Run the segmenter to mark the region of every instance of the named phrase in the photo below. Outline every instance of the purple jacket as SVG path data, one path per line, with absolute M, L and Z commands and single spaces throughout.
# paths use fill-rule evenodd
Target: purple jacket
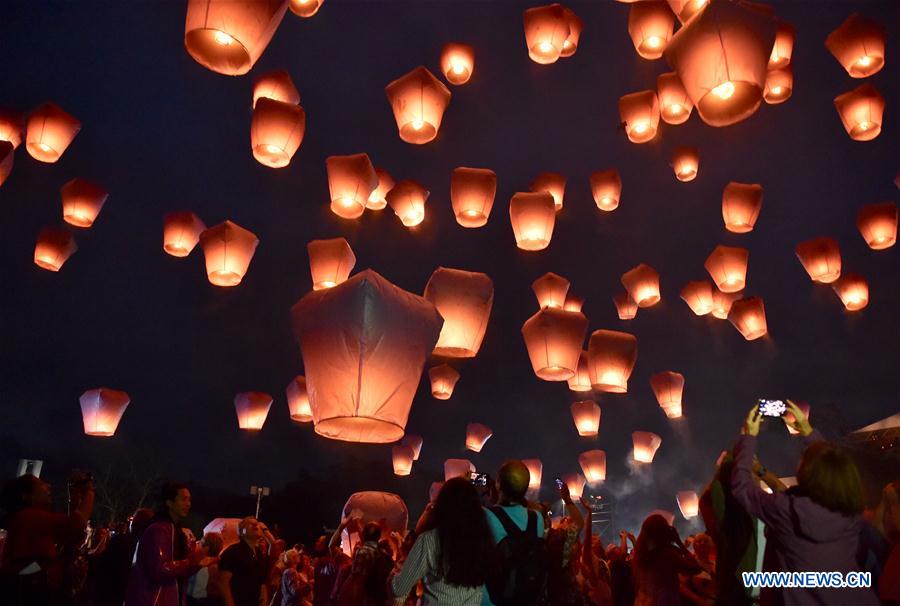
M 130 572 L 124 606 L 184 606 L 184 597 L 179 590 L 178 579 L 185 579 L 199 570 L 200 566 L 185 560 L 173 561 L 175 525 L 170 522 L 158 521 L 150 525 L 143 533 L 137 547 L 134 563 Z
M 767 527 L 767 553 L 771 551 L 778 572 L 835 571 L 843 573 L 860 570 L 855 558 L 862 521 L 860 516 L 847 516 L 824 508 L 805 496 L 788 492 L 769 494 L 762 490 L 752 471 L 752 462 L 756 449 L 756 437 L 741 435 L 733 448 L 736 464 L 732 474 L 732 494 L 749 514 L 761 520 Z M 828 606 L 878 606 L 880 602 L 871 589 L 785 588 L 787 589 L 762 589 L 761 604 L 783 604 L 787 606 L 823 605 Z M 815 431 L 806 441 L 812 442 L 824 439 Z

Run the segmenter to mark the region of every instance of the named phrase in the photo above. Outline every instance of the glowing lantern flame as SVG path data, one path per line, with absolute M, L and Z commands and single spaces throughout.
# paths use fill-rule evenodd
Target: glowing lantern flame
M 197 215 L 190 211 L 168 213 L 164 218 L 163 237 L 163 249 L 168 254 L 175 257 L 188 257 L 199 241 L 200 235 L 207 227 Z
M 251 120 L 251 148 L 254 158 L 263 165 L 273 168 L 282 168 L 288 165 L 301 144 L 305 133 L 305 112 L 299 105 L 278 101 L 263 96 L 256 101 Z
M 577 431 L 579 436 L 588 437 L 595 437 L 598 435 L 601 416 L 601 410 L 597 402 L 586 400 L 573 403 L 570 407 L 571 414 Z
M 474 69 L 474 49 L 471 45 L 459 43 L 447 43 L 443 48 L 441 54 L 441 69 L 445 77 L 451 84 L 458 85 L 462 85 L 469 81 Z
M 579 455 L 579 463 L 584 474 L 585 478 L 588 483 L 595 483 L 606 479 L 606 455 L 605 451 L 597 449 L 584 452 Z
M 882 120 L 885 107 L 885 98 L 870 84 L 866 83 L 853 90 L 838 96 L 834 100 L 834 104 L 846 131 L 851 139 L 858 141 L 869 141 L 877 137 L 881 131 Z
M 394 474 L 398 476 L 406 476 L 410 475 L 412 469 L 414 458 L 414 454 L 412 448 L 399 444 L 392 446 L 392 464 Z
M 743 336 L 747 341 L 757 339 L 767 334 L 767 325 L 763 300 L 757 297 L 751 297 L 734 301 L 728 315 L 728 319 Z
M 519 192 L 513 195 L 509 207 L 510 219 L 518 248 L 530 251 L 542 250 L 548 246 L 552 237 L 555 220 L 555 206 L 552 195 L 548 192 L 532 193 Z
M 361 153 L 343 156 L 331 156 L 326 159 L 326 165 L 331 203 L 330 208 L 339 217 L 347 219 L 355 219 L 363 214 L 371 196 L 379 184 L 378 176 L 367 154 Z
M 764 190 L 760 184 L 749 184 L 734 182 L 729 182 L 723 190 L 722 201 L 722 213 L 726 230 L 735 233 L 746 233 L 752 230 L 761 210 Z
M 446 363 L 429 369 L 429 377 L 431 385 L 432 396 L 437 399 L 442 400 L 448 400 L 452 395 L 455 386 L 460 377 L 460 373 Z
M 714 295 L 712 285 L 706 281 L 692 281 L 687 283 L 680 293 L 681 298 L 688 304 L 694 314 L 698 316 L 703 316 L 708 314 L 714 310 Z
M 492 208 L 496 194 L 497 180 L 496 174 L 492 170 L 476 168 L 460 167 L 454 169 L 451 178 L 451 187 L 450 194 L 452 206 L 457 221 L 461 226 L 469 228 L 477 228 L 486 224 Z
M 637 338 L 628 333 L 601 329 L 592 333 L 589 343 L 589 361 L 592 387 L 597 390 L 614 393 L 627 393 L 627 382 L 632 372 L 637 356 Z
M 400 138 L 407 143 L 416 144 L 424 144 L 430 142 L 437 136 L 444 113 L 451 99 L 451 92 L 429 71 L 424 66 L 420 66 L 389 84 L 385 89 L 388 100 L 391 105 L 398 128 Z
M 312 240 L 307 245 L 311 276 L 314 290 L 320 290 L 333 287 L 347 280 L 356 262 L 355 256 L 348 242 L 343 237 L 326 240 Z
M 854 273 L 846 273 L 833 282 L 832 286 L 835 292 L 840 298 L 845 307 L 849 311 L 857 311 L 866 307 L 869 299 L 869 291 L 867 281 L 861 276 Z
M 79 398 L 82 414 L 84 433 L 90 436 L 109 437 L 113 436 L 130 401 L 129 395 L 123 391 L 106 388 L 97 388 L 86 392 Z
M 898 209 L 896 205 L 890 202 L 879 204 L 874 204 L 863 207 L 858 213 L 857 222 L 858 229 L 869 247 L 874 250 L 883 250 L 891 247 L 896 243 L 898 224 Z
M 675 17 L 666 2 L 659 0 L 647 0 L 631 4 L 628 19 L 628 31 L 638 55 L 646 59 L 657 59 L 661 57 L 668 41 L 671 39 L 674 26 Z
M 522 332 L 534 372 L 539 378 L 549 381 L 565 381 L 575 374 L 588 324 L 587 318 L 581 312 L 570 312 L 553 308 L 544 308 L 526 321 L 522 328 Z
M 316 14 L 324 2 L 324 0 L 290 0 L 289 5 L 291 11 L 298 16 L 304 18 L 310 18 Z
M 109 193 L 101 186 L 81 178 L 76 178 L 67 182 L 61 189 L 63 219 L 68 223 L 75 226 L 85 228 L 90 227 L 96 219 L 107 199 Z
M 718 245 L 706 260 L 704 266 L 719 290 L 726 293 L 732 293 L 742 291 L 746 284 L 746 276 L 749 256 L 749 252 L 746 248 Z
M 825 46 L 844 68 L 852 78 L 865 78 L 878 72 L 883 68 L 885 59 L 885 30 L 881 25 L 855 12 L 826 38 Z
M 419 183 L 413 180 L 401 180 L 386 194 L 386 200 L 405 227 L 413 227 L 421 224 L 425 217 L 425 205 L 430 193 Z
M 841 257 L 838 243 L 833 238 L 825 237 L 820 237 L 811 240 L 805 241 L 797 245 L 795 249 L 796 254 L 801 263 L 813 281 L 823 283 L 832 283 L 840 277 L 841 271 Z
M 533 61 L 539 64 L 551 64 L 556 62 L 563 53 L 565 43 L 569 38 L 571 31 L 565 10 L 560 4 L 551 4 L 551 5 L 536 7 L 525 10 L 523 16 L 525 40 L 529 56 Z
M 59 271 L 68 258 L 77 251 L 77 246 L 71 233 L 65 230 L 57 228 L 43 228 L 39 234 L 34 254 L 34 263 L 44 269 L 55 272 Z
M 796 32 L 795 28 L 791 24 L 784 22 L 780 22 L 777 27 L 775 39 L 770 56 L 768 66 L 771 69 L 780 69 L 788 66 L 791 62 L 793 46 L 795 40 Z
M 590 179 L 590 183 L 592 191 L 592 195 L 598 208 L 604 211 L 612 211 L 618 207 L 622 188 L 622 182 L 619 174 L 616 169 L 609 169 L 611 170 L 597 171 L 591 174 Z
M 625 95 L 619 99 L 618 105 L 620 117 L 625 126 L 625 131 L 629 140 L 634 143 L 645 143 L 653 139 L 656 134 L 660 117 L 659 105 L 656 93 L 653 89 Z
M 199 240 L 205 256 L 207 273 L 209 281 L 216 286 L 229 287 L 239 285 L 247 271 L 259 241 L 256 235 L 227 219 L 225 222 L 205 230 L 200 234 Z
M 243 392 L 235 395 L 234 404 L 240 429 L 254 431 L 261 430 L 267 418 L 271 405 L 273 401 L 271 396 L 265 393 L 259 392 Z
M 765 102 L 769 104 L 779 104 L 788 100 L 792 94 L 793 80 L 793 72 L 789 66 L 784 68 L 769 70 L 765 83 L 764 98 Z
M 47 163 L 54 163 L 61 157 L 81 128 L 81 123 L 75 118 L 53 103 L 47 103 L 36 109 L 28 118 L 26 130 L 26 151 L 36 160 Z
M 699 153 L 697 149 L 692 147 L 678 147 L 673 151 L 672 162 L 672 166 L 677 180 L 683 182 L 689 182 L 694 180 L 698 174 L 699 166 Z
M 627 291 L 631 299 L 634 300 L 639 307 L 649 307 L 657 304 L 660 300 L 659 275 L 657 271 L 651 267 L 645 264 L 640 264 L 622 275 L 621 282 Z
M 485 425 L 478 423 L 471 423 L 467 425 L 466 434 L 466 448 L 474 452 L 480 452 L 487 441 L 492 435 L 492 430 Z

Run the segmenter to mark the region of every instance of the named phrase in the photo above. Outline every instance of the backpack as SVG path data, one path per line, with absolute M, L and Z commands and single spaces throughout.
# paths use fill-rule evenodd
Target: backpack
M 491 601 L 497 606 L 530 606 L 544 603 L 546 595 L 546 587 L 548 568 L 548 559 L 544 539 L 537 534 L 537 513 L 528 509 L 528 522 L 524 531 L 517 526 L 502 507 L 494 507 L 489 510 L 497 517 L 507 534 L 498 544 L 500 565 L 497 573 L 487 584 Z

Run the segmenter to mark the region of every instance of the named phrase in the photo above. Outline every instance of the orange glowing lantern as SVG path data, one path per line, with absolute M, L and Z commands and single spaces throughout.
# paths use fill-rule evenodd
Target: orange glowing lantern
M 254 158 L 263 165 L 274 168 L 281 168 L 288 165 L 301 144 L 305 133 L 305 112 L 299 105 L 278 101 L 262 96 L 256 101 L 251 120 L 251 148 Z
M 413 460 L 418 460 L 420 456 L 423 443 L 423 439 L 421 436 L 413 434 L 406 434 L 400 442 L 401 445 L 411 448 L 413 452 Z
M 638 306 L 627 292 L 623 291 L 613 297 L 613 301 L 617 309 L 617 314 L 620 320 L 632 320 L 636 315 L 638 310 Z
M 771 69 L 781 69 L 790 65 L 796 33 L 795 28 L 790 24 L 786 22 L 779 22 L 776 32 L 775 39 L 769 59 L 768 67 Z
M 676 496 L 677 503 L 681 513 L 685 519 L 690 519 L 697 516 L 699 512 L 699 498 L 696 492 L 691 490 L 686 491 L 679 491 Z
M 790 424 L 796 421 L 795 414 L 788 409 L 782 417 L 782 418 L 788 430 L 790 435 L 799 435 L 800 432 L 794 429 Z M 798 401 L 800 402 L 795 402 L 796 406 L 802 411 L 807 419 L 809 419 L 811 407 L 809 403 L 805 401 Z
M 199 240 L 204 253 L 208 278 L 211 283 L 218 286 L 229 287 L 239 285 L 246 273 L 259 241 L 256 235 L 227 219 L 225 222 L 205 230 L 200 234 Z
M 668 0 L 668 4 L 681 23 L 686 23 L 692 17 L 708 5 L 709 0 Z
M 565 42 L 570 38 L 570 22 L 563 7 L 557 3 L 549 5 L 531 8 L 524 11 L 523 18 L 525 39 L 529 57 L 538 64 L 551 64 L 556 62 L 560 57 L 565 49 Z
M 469 460 L 463 459 L 447 459 L 444 463 L 444 468 L 445 482 L 457 477 L 460 477 L 468 479 L 471 473 L 475 473 L 476 469 L 474 465 Z
M 43 228 L 39 233 L 34 255 L 34 263 L 44 269 L 55 272 L 59 271 L 68 258 L 77 251 L 77 246 L 71 233 L 63 229 L 57 228 Z
M 580 39 L 580 35 L 583 29 L 583 21 L 570 9 L 565 7 L 563 8 L 569 29 L 569 33 L 566 39 L 563 43 L 562 49 L 560 53 L 560 58 L 565 58 L 570 57 L 575 54 Z
M 532 282 L 532 288 L 537 298 L 540 308 L 555 308 L 559 309 L 563 308 L 570 285 L 570 282 L 561 276 L 551 272 L 549 272 Z
M 81 128 L 81 123 L 54 103 L 46 103 L 35 110 L 28 118 L 26 130 L 26 151 L 36 160 L 47 163 L 54 163 L 61 157 Z
M 742 291 L 746 284 L 746 276 L 749 256 L 749 252 L 746 248 L 718 245 L 706 260 L 704 266 L 719 290 L 726 293 L 732 293 Z
M 531 191 L 536 192 L 546 191 L 550 193 L 553 197 L 555 207 L 556 211 L 561 210 L 563 206 L 564 194 L 566 182 L 566 177 L 557 173 L 547 172 L 543 172 L 534 179 L 531 184 Z
M 570 293 L 568 293 L 566 297 L 562 308 L 566 311 L 571 311 L 578 312 L 582 311 L 583 306 L 585 301 L 583 297 Z
M 620 117 L 624 125 L 628 139 L 634 143 L 644 143 L 653 139 L 656 134 L 660 117 L 659 105 L 656 93 L 653 89 L 625 95 L 619 99 L 618 105 Z M 653 0 L 649 0 L 645 3 L 652 3 Z
M 683 375 L 679 373 L 670 371 L 663 371 L 652 376 L 650 380 L 651 386 L 658 402 L 668 418 L 678 418 L 682 416 L 682 401 L 684 384 L 685 380 Z
M 745 233 L 752 231 L 761 209 L 763 201 L 763 187 L 758 184 L 747 184 L 735 182 L 729 182 L 723 190 L 722 203 L 722 213 L 726 229 L 731 232 L 738 233 Z
M 466 434 L 466 448 L 474 452 L 480 452 L 486 442 L 492 435 L 492 430 L 485 425 L 478 423 L 471 423 L 467 425 Z
M 305 377 L 301 376 L 297 376 L 290 382 L 286 388 L 286 396 L 291 420 L 302 423 L 312 422 L 314 420 L 310 404 Z
M 592 388 L 590 379 L 590 375 L 587 351 L 582 351 L 579 357 L 577 368 L 575 374 L 567 380 L 569 389 L 572 391 L 580 392 L 591 391 Z
M 307 293 L 292 309 L 294 331 L 300 344 L 312 409 L 315 414 L 315 432 L 327 438 L 356 442 L 387 443 L 402 439 L 411 405 L 427 358 L 437 341 L 443 321 L 431 302 L 392 284 L 371 270 L 364 270 L 334 288 Z
M 367 154 L 361 153 L 343 156 L 331 156 L 326 159 L 326 165 L 331 203 L 331 210 L 340 217 L 347 219 L 355 219 L 363 214 L 370 197 L 379 185 L 379 178 Z
M 898 209 L 896 205 L 890 202 L 874 204 L 863 207 L 858 213 L 857 222 L 858 229 L 870 248 L 874 250 L 883 250 L 891 247 L 896 243 L 898 224 Z
M 348 242 L 343 238 L 339 237 L 334 239 L 310 241 L 307 245 L 312 281 L 314 290 L 319 290 L 331 288 L 346 281 L 356 262 L 355 256 Z
M 235 395 L 234 404 L 240 429 L 255 431 L 261 430 L 267 418 L 273 400 L 271 396 L 265 393 L 259 392 L 243 392 Z
M 693 104 L 676 72 L 669 72 L 657 76 L 657 95 L 660 107 L 660 113 L 662 121 L 673 125 L 682 124 L 688 120 L 693 110 Z
M 421 184 L 413 180 L 401 180 L 386 195 L 387 202 L 405 227 L 410 227 L 418 226 L 425 218 L 425 204 L 430 194 Z
M 385 89 L 388 100 L 391 105 L 399 131 L 400 138 L 407 143 L 418 144 L 428 143 L 436 137 L 440 127 L 443 115 L 451 99 L 451 92 L 432 73 L 422 65 L 389 84 Z
M 595 483 L 606 479 L 606 455 L 605 451 L 597 449 L 584 452 L 579 455 L 579 463 L 584 474 L 585 478 L 588 483 Z
M 518 248 L 530 251 L 542 250 L 548 246 L 552 237 L 555 221 L 555 205 L 552 195 L 547 192 L 530 193 L 520 192 L 513 195 L 509 207 L 510 219 Z
M 460 377 L 460 373 L 450 366 L 446 364 L 433 367 L 429 370 L 429 377 L 431 385 L 432 395 L 435 399 L 447 400 L 451 397 L 456 384 Z
M 580 474 L 565 474 L 561 479 L 567 487 L 571 498 L 575 500 L 581 499 L 586 479 Z
M 107 388 L 97 388 L 85 392 L 79 399 L 82 414 L 84 433 L 90 436 L 109 437 L 113 436 L 130 401 L 130 397 L 126 392 Z
M 638 55 L 646 59 L 657 59 L 661 57 L 673 33 L 675 17 L 666 2 L 662 0 L 647 0 L 634 3 L 630 6 L 628 20 L 628 31 Z
M 869 291 L 867 282 L 862 276 L 852 273 L 846 273 L 832 283 L 832 287 L 848 311 L 857 311 L 866 307 L 869 299 Z
M 697 316 L 703 316 L 709 314 L 714 309 L 714 295 L 712 285 L 706 281 L 692 281 L 687 283 L 681 291 L 680 296 Z
M 764 304 L 762 299 L 758 297 L 751 297 L 734 301 L 728 315 L 728 319 L 748 341 L 757 339 L 763 336 L 767 333 L 767 325 Z
M 651 267 L 645 264 L 640 264 L 622 275 L 621 282 L 627 291 L 631 299 L 635 301 L 638 307 L 649 307 L 654 305 L 660 301 L 659 273 Z
M 841 271 L 841 257 L 838 243 L 831 237 L 820 237 L 811 240 L 805 241 L 797 245 L 795 249 L 798 258 L 813 281 L 823 283 L 832 283 L 840 277 Z
M 525 322 L 522 328 L 522 332 L 534 372 L 539 378 L 549 381 L 564 381 L 576 374 L 579 359 L 588 324 L 587 318 L 581 312 L 569 312 L 559 309 L 547 308 L 539 311 Z
M 387 206 L 386 195 L 395 186 L 395 181 L 386 169 L 376 168 L 375 170 L 378 180 L 378 184 L 370 195 L 366 204 L 366 208 L 372 210 L 382 210 Z
M 673 150 L 672 165 L 676 178 L 682 182 L 688 182 L 694 180 L 698 174 L 699 166 L 699 153 L 697 149 L 692 147 L 678 147 Z
M 10 143 L 13 148 L 18 148 L 22 140 L 23 122 L 22 118 L 18 113 L 6 108 L 0 108 L 0 141 L 5 141 Z
M 826 38 L 825 46 L 844 68 L 852 78 L 864 78 L 879 72 L 883 67 L 885 59 L 885 31 L 881 25 L 855 12 Z
M 397 444 L 392 447 L 392 462 L 394 474 L 398 476 L 406 476 L 410 475 L 414 459 L 414 454 L 412 448 L 401 444 Z
M 486 274 L 449 268 L 439 267 L 434 271 L 426 285 L 423 296 L 434 305 L 445 321 L 433 353 L 434 355 L 455 358 L 473 358 L 480 348 L 489 320 L 493 302 L 494 289 L 492 280 Z
M 712 310 L 711 312 L 714 317 L 722 320 L 727 319 L 732 305 L 734 301 L 741 297 L 736 293 L 725 293 L 717 289 L 714 289 L 712 294 L 713 302 Z
M 276 70 L 259 76 L 254 80 L 253 89 L 253 107 L 256 106 L 258 99 L 263 98 L 267 98 L 286 103 L 297 105 L 300 103 L 300 95 L 288 72 L 284 70 Z
M 177 257 L 187 257 L 199 242 L 200 234 L 207 228 L 199 217 L 191 211 L 168 213 L 164 218 L 163 237 L 163 249 L 167 254 Z
M 307 18 L 314 16 L 318 11 L 324 2 L 324 0 L 290 0 L 289 5 L 291 11 L 300 17 Z
M 452 206 L 457 221 L 462 227 L 475 228 L 480 227 L 486 224 L 494 202 L 497 184 L 497 178 L 494 171 L 487 169 L 460 167 L 454 169 L 452 173 L 450 194 Z
M 880 135 L 885 103 L 884 97 L 870 84 L 866 83 L 853 90 L 838 96 L 833 100 L 846 131 L 851 139 L 859 141 L 869 141 Z
M 572 403 L 570 409 L 573 420 L 579 436 L 588 437 L 596 437 L 598 434 L 601 415 L 601 410 L 599 406 L 596 402 L 589 400 Z
M 592 387 L 596 390 L 613 393 L 627 393 L 627 382 L 632 372 L 637 356 L 637 340 L 634 335 L 622 332 L 601 329 L 593 332 L 589 342 L 589 361 Z
M 462 85 L 469 81 L 474 69 L 474 59 L 475 61 L 474 49 L 471 45 L 459 43 L 448 43 L 444 45 L 441 54 L 441 69 L 445 77 L 451 84 L 458 85 Z
M 542 476 L 542 463 L 540 459 L 525 459 L 521 462 L 528 468 L 529 474 L 529 490 L 535 490 L 540 488 Z
M 622 182 L 619 173 L 615 168 L 610 170 L 596 171 L 590 175 L 590 183 L 592 191 L 592 195 L 598 208 L 604 211 L 611 211 L 618 207 L 622 188 Z
M 771 14 L 747 3 L 738 3 L 727 0 L 711 0 L 706 8 L 688 21 L 672 38 L 665 51 L 667 62 L 678 74 L 687 92 L 703 121 L 712 126 L 726 126 L 744 120 L 754 113 L 761 103 L 768 62 L 775 39 L 776 22 Z
M 5 140 L 0 142 L 0 185 L 2 185 L 11 173 L 13 167 L 14 151 L 13 144 Z
M 792 93 L 793 81 L 793 73 L 790 66 L 778 69 L 772 69 L 768 71 L 764 89 L 764 99 L 767 104 L 780 104 L 789 99 Z
M 79 178 L 75 178 L 66 183 L 61 189 L 63 219 L 68 223 L 75 226 L 86 228 L 91 226 L 101 210 L 108 196 L 108 192 L 102 187 L 92 182 Z
M 198 63 L 215 72 L 227 75 L 242 75 L 250 70 L 268 45 L 287 9 L 287 3 L 282 0 L 188 0 L 185 27 L 184 43 L 187 51 Z
M 654 433 L 645 431 L 636 431 L 632 433 L 633 445 L 633 460 L 640 463 L 652 463 L 656 452 L 661 444 L 661 437 Z

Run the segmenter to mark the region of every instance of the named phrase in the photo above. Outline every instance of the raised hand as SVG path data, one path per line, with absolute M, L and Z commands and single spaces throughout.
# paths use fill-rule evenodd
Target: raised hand
M 785 423 L 805 437 L 811 434 L 813 430 L 808 419 L 802 410 L 791 400 L 787 400 L 786 403 L 787 407 L 787 411 L 791 413 L 793 420 L 791 420 L 786 414 L 784 419 Z
M 758 406 L 756 404 L 750 411 L 745 421 L 742 432 L 746 435 L 751 436 L 756 436 L 758 435 L 762 419 L 762 415 L 760 414 Z

